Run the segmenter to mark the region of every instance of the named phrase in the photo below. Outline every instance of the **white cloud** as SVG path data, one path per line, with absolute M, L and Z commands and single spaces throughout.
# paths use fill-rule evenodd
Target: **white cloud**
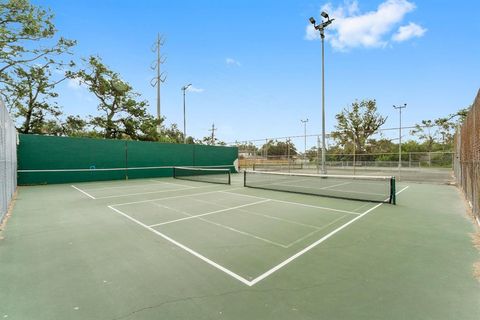
M 193 86 L 190 86 L 187 90 L 187 91 L 196 93 L 200 93 L 204 92 L 204 89 L 202 88 L 197 88 Z
M 226 58 L 226 64 L 228 65 L 241 66 L 241 63 L 238 61 L 232 58 Z
M 397 33 L 394 34 L 392 38 L 394 41 L 401 42 L 408 40 L 414 37 L 422 37 L 425 33 L 428 30 L 412 22 L 411 21 L 408 25 L 402 26 L 398 29 Z
M 326 39 L 330 42 L 333 47 L 339 50 L 347 50 L 352 48 L 361 47 L 369 48 L 384 47 L 388 44 L 388 39 L 397 24 L 401 23 L 407 13 L 411 12 L 416 8 L 415 4 L 406 0 L 386 0 L 378 6 L 376 10 L 363 13 L 360 12 L 359 6 L 357 1 L 347 1 L 342 5 L 335 8 L 330 4 L 325 5 L 322 10 L 327 11 L 335 20 L 326 30 L 327 35 Z M 315 30 L 312 25 L 307 25 L 305 38 L 308 40 L 315 40 L 320 38 L 318 31 Z
M 80 79 L 78 78 L 69 78 L 67 81 L 67 87 L 76 90 L 78 90 L 82 88 L 82 83 Z

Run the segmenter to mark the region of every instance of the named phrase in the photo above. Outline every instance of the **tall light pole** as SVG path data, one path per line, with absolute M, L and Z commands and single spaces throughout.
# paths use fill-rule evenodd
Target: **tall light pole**
M 313 27 L 320 32 L 322 48 L 322 156 L 321 173 L 324 174 L 326 173 L 326 168 L 325 163 L 326 159 L 325 126 L 325 102 L 324 69 L 324 40 L 325 36 L 324 31 L 327 26 L 331 24 L 334 19 L 330 19 L 327 13 L 323 11 L 321 14 L 322 17 L 326 19 L 326 21 L 321 20 L 323 21 L 317 25 L 315 19 L 311 16 L 309 20 Z
M 306 127 L 309 120 L 307 117 L 305 120 L 299 120 L 303 123 L 304 127 L 304 162 L 305 164 L 306 156 Z
M 399 160 L 398 164 L 399 170 L 401 167 L 401 152 L 402 139 L 401 141 L 402 135 L 402 109 L 406 108 L 407 104 L 405 102 L 405 104 L 401 106 L 397 106 L 393 105 L 394 109 L 400 110 L 399 111 Z
M 186 132 L 186 106 L 185 108 L 186 104 L 185 98 L 187 89 L 193 84 L 189 84 L 184 86 L 180 89 L 183 91 L 183 128 L 184 140 L 184 144 L 186 144 L 186 137 L 187 139 Z

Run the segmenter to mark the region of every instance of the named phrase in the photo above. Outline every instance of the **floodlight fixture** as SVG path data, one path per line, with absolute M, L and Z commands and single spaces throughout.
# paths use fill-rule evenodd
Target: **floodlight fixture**
M 316 24 L 316 20 L 312 17 L 310 17 L 309 20 L 311 24 L 315 25 Z
M 324 18 L 329 20 L 329 15 L 324 11 L 322 11 L 321 16 L 324 17 Z

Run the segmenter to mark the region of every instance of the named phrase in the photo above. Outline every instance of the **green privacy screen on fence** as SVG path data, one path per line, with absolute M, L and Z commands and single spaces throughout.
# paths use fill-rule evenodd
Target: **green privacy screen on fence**
M 172 166 L 225 167 L 234 171 L 236 167 L 238 152 L 236 147 L 173 144 L 123 140 L 113 140 L 32 135 L 20 135 L 20 142 L 18 150 L 18 182 L 22 185 L 106 180 L 110 180 L 172 176 Z

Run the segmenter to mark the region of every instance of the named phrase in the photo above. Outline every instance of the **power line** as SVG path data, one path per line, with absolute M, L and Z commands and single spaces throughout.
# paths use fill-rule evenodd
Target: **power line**
M 316 134 L 300 135 L 295 135 L 276 137 L 265 138 L 251 139 L 244 139 L 226 143 L 229 145 L 240 143 L 243 143 L 256 142 L 268 140 L 281 140 L 291 138 L 302 138 L 306 136 L 307 137 L 321 137 L 321 133 L 314 133 Z M 429 128 L 442 127 L 437 125 L 432 126 L 428 125 L 416 125 L 414 126 L 402 126 L 402 129 L 410 129 Z M 401 128 L 397 127 L 394 127 L 390 128 L 380 129 L 375 133 L 380 133 L 386 131 L 393 131 L 393 130 L 397 131 Z M 332 133 L 326 133 L 326 138 L 327 138 L 331 137 Z

